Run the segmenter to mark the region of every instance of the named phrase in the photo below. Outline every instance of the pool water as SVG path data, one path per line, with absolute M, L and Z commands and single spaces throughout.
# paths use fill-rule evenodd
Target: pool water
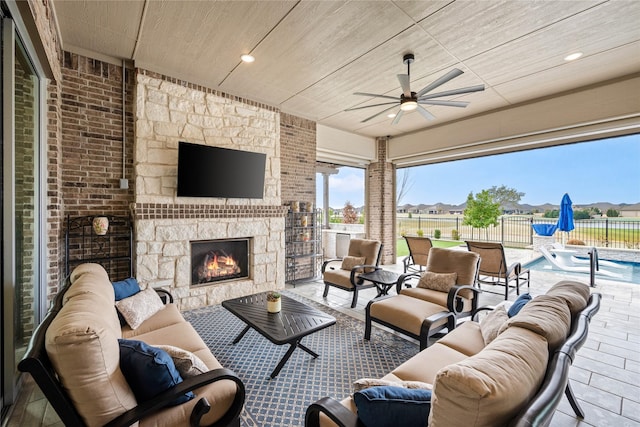
M 622 274 L 620 278 L 610 277 L 596 273 L 596 280 L 600 279 L 631 283 L 640 285 L 640 263 L 636 262 L 618 261 L 611 261 L 625 268 L 619 269 L 607 268 L 601 264 L 599 268 Z M 552 268 L 551 264 L 543 257 L 537 259 L 523 265 L 523 268 L 527 268 L 534 271 L 556 272 L 571 275 L 582 278 L 589 281 L 590 273 L 573 272 Z

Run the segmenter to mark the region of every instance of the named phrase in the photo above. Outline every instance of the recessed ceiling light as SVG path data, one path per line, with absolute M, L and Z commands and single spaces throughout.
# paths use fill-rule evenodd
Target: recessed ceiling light
M 251 63 L 255 61 L 255 57 L 249 54 L 245 54 L 241 55 L 241 60 L 244 62 Z
M 395 113 L 391 113 L 386 116 L 389 118 L 393 118 L 397 115 Z
M 566 56 L 564 59 L 566 61 L 572 61 L 577 59 L 581 57 L 584 54 L 581 52 L 576 52 Z

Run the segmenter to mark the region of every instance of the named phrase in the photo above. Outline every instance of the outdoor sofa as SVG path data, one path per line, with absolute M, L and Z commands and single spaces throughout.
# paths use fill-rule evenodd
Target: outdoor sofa
M 428 423 L 430 427 L 456 427 L 543 426 L 548 425 L 561 398 L 565 393 L 578 417 L 585 417 L 570 388 L 568 374 L 576 353 L 586 340 L 590 320 L 599 309 L 601 294 L 591 294 L 588 286 L 579 282 L 560 281 L 544 295 L 536 297 L 525 305 L 518 313 L 509 319 L 504 308 L 486 316 L 482 322 L 470 321 L 464 322 L 446 336 L 400 365 L 381 379 L 391 383 L 418 382 L 433 386 Z M 306 427 L 335 426 L 363 427 L 358 419 L 356 405 L 352 395 L 339 402 L 330 397 L 325 397 L 309 406 L 306 415 Z M 427 425 L 427 419 L 419 420 L 418 425 Z M 360 379 L 362 381 L 375 383 L 375 379 Z
M 223 368 L 192 326 L 182 317 L 169 292 L 150 289 L 140 291 L 122 307 L 128 306 L 137 310 L 124 319 L 134 319 L 135 329 L 121 323 L 115 305 L 115 291 L 104 268 L 97 264 L 80 264 L 69 276 L 64 287 L 56 296 L 48 313 L 33 335 L 25 356 L 18 366 L 21 371 L 30 373 L 64 424 L 68 426 L 129 426 L 183 426 L 188 425 L 239 426 L 239 415 L 243 407 L 245 395 L 244 385 L 232 371 Z M 164 377 L 170 363 L 158 359 L 156 353 L 146 354 L 147 344 L 151 346 L 167 345 L 186 351 L 189 358 L 181 361 L 199 361 L 191 366 L 195 373 L 156 395 L 157 389 L 149 390 L 155 395 L 151 398 L 138 403 L 136 396 L 140 387 L 155 385 L 159 377 Z M 142 364 L 126 367 L 137 375 L 153 374 L 144 378 L 146 382 L 133 384 L 131 377 L 125 377 L 122 361 L 123 343 L 129 359 Z M 147 309 L 155 305 L 157 311 L 148 317 L 153 310 Z M 185 394 L 191 391 L 195 396 L 189 399 Z

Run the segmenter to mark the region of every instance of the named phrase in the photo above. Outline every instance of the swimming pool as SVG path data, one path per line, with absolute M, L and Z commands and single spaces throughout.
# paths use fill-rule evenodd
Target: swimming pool
M 596 273 L 596 280 L 612 280 L 622 282 L 632 283 L 640 285 L 640 263 L 636 262 L 618 261 L 612 261 L 624 268 L 613 270 L 620 273 L 620 277 L 612 278 Z M 551 264 L 543 257 L 537 259 L 523 265 L 524 268 L 527 268 L 533 271 L 556 272 L 574 276 L 582 278 L 584 280 L 589 280 L 589 273 L 571 272 L 552 268 Z M 601 269 L 606 267 L 600 265 Z

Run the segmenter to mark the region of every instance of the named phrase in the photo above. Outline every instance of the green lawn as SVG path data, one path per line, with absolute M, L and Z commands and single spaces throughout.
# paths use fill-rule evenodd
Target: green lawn
M 442 240 L 432 239 L 432 243 L 434 247 L 449 248 L 447 247 L 459 246 L 465 242 L 460 241 Z M 409 253 L 405 238 L 401 238 L 397 240 L 396 251 L 397 251 L 396 256 L 401 257 L 407 256 Z

